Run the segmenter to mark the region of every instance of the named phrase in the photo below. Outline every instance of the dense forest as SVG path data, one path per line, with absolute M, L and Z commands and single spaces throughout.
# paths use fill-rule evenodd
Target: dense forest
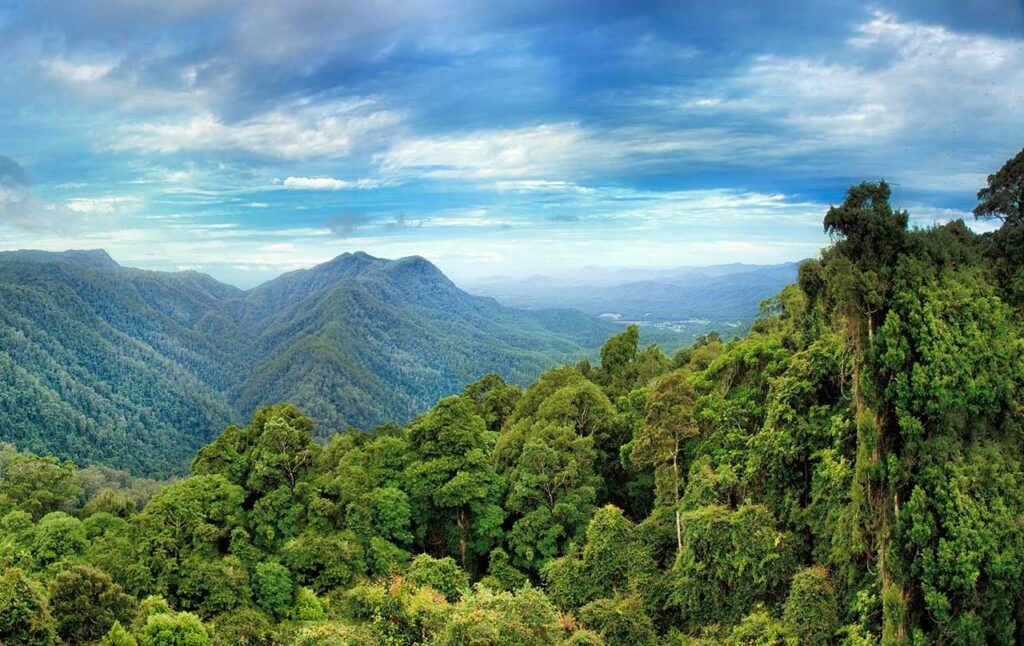
M 404 423 L 479 375 L 496 370 L 516 383 L 529 383 L 551 364 L 592 353 L 619 327 L 570 310 L 520 311 L 461 291 L 429 262 L 416 256 L 391 262 L 362 253 L 346 254 L 310 269 L 292 272 L 245 292 L 196 272 L 159 272 L 120 267 L 103 251 L 41 252 L 0 252 L 0 438 L 37 453 L 55 455 L 81 464 L 102 463 L 147 476 L 184 475 L 193 454 L 229 424 L 245 420 L 263 402 L 292 401 L 317 422 L 318 440 L 352 426 L 367 428 L 392 420 Z
M 980 191 L 976 216 L 993 219 L 999 229 L 978 236 L 959 221 L 927 229 L 908 229 L 908 212 L 892 208 L 886 183 L 860 183 L 824 216 L 835 244 L 800 268 L 799 281 L 764 303 L 762 316 L 745 337 L 727 342 L 712 333 L 670 357 L 654 346 L 642 347 L 635 326 L 606 341 L 598 363 L 552 368 L 525 390 L 490 374 L 405 425 L 336 434 L 319 444 L 313 421 L 290 403 L 260 408 L 245 428 L 231 426 L 195 456 L 191 476 L 163 485 L 7 449 L 0 450 L 0 642 L 7 644 L 203 645 L 208 644 L 611 644 L 1013 644 L 1024 640 L 1024 183 L 1024 150 Z

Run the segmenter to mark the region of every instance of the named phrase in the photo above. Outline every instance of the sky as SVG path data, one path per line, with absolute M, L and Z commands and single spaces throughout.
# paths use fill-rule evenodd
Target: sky
M 881 3 L 748 1 L 698 2 L 339 0 L 94 0 L 82 2 L 0 0 L 0 249 L 104 248 L 122 264 L 162 270 L 197 269 L 242 287 L 358 249 L 384 258 L 421 254 L 465 284 L 487 276 L 524 276 L 577 267 L 666 267 L 740 262 L 774 263 L 813 257 L 827 241 L 820 221 L 853 182 L 885 178 L 917 227 L 969 217 L 985 178 L 1024 146 L 1024 4 L 1019 0 L 911 0 Z

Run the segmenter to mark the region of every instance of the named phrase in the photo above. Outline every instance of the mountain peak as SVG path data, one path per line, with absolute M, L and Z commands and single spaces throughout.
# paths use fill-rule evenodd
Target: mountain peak
M 447 276 L 435 265 L 424 257 L 417 255 L 405 257 L 392 261 L 387 268 L 389 274 L 402 281 L 433 282 L 440 282 L 446 284 L 452 284 Z

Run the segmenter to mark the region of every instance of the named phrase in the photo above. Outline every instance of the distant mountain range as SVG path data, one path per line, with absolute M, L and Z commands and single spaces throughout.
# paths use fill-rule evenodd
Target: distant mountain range
M 291 272 L 245 292 L 196 272 L 165 273 L 121 267 L 103 251 L 0 252 L 0 439 L 40 454 L 54 454 L 84 463 L 99 462 L 157 476 L 182 472 L 194 452 L 231 422 L 241 422 L 262 403 L 292 401 L 315 419 L 322 434 L 352 426 L 367 428 L 391 420 L 403 422 L 488 372 L 499 372 L 512 382 L 528 382 L 551 365 L 591 354 L 622 327 L 569 309 L 522 310 L 505 307 L 490 298 L 470 295 L 455 286 L 433 264 L 418 256 L 389 261 L 362 253 L 346 254 L 310 269 Z
M 619 320 L 655 323 L 698 321 L 706 328 L 747 324 L 757 316 L 759 303 L 775 294 L 796 279 L 799 262 L 774 265 L 755 265 L 737 264 L 657 270 L 634 269 L 608 270 L 588 268 L 567 276 L 538 276 L 517 280 L 498 277 L 480 280 L 466 286 L 471 293 L 493 297 L 504 305 L 522 308 L 546 308 L 554 304 L 579 310 L 585 313 Z

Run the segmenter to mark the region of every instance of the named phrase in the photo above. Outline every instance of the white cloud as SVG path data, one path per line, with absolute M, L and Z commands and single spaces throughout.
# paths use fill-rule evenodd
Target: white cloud
M 1001 147 L 1024 128 L 1024 40 L 956 32 L 944 27 L 904 21 L 890 13 L 876 12 L 832 57 L 791 57 L 772 55 L 758 56 L 744 72 L 723 82 L 724 94 L 710 102 L 702 93 L 688 98 L 685 91 L 678 104 L 685 109 L 696 105 L 733 116 L 744 115 L 755 123 L 777 123 L 776 137 L 805 147 L 844 174 L 883 173 L 921 190 L 977 188 L 978 166 L 990 163 L 984 153 Z M 919 164 L 926 164 L 928 173 L 913 170 Z M 830 149 L 841 153 L 830 158 L 824 153 Z
M 73 198 L 67 201 L 67 207 L 73 212 L 85 214 L 105 214 L 109 215 L 117 213 L 126 205 L 138 203 L 139 199 L 132 196 L 104 196 L 106 197 L 86 198 Z
M 593 193 L 594 189 L 576 184 L 571 182 L 550 180 L 514 180 L 512 181 L 500 181 L 495 183 L 495 188 L 500 192 L 531 193 L 554 193 L 587 194 Z
M 44 68 L 54 77 L 62 81 L 74 83 L 89 83 L 98 81 L 104 77 L 115 67 L 115 63 L 107 62 L 101 63 L 77 62 L 59 58 L 54 58 L 42 62 Z
M 73 209 L 70 204 L 44 201 L 25 186 L 5 186 L 0 183 L 0 225 L 7 225 L 16 229 L 41 231 L 62 232 L 81 231 L 91 226 L 102 225 L 109 221 L 114 213 L 96 213 Z
M 369 178 L 362 178 L 353 181 L 337 179 L 330 177 L 288 177 L 283 182 L 283 186 L 287 189 L 300 190 L 331 191 L 355 189 L 366 190 L 378 188 L 384 185 L 383 181 Z
M 448 179 L 538 179 L 565 176 L 580 163 L 579 156 L 590 134 L 576 122 L 539 125 L 515 129 L 496 129 L 476 131 L 460 135 L 414 138 L 399 141 L 375 158 L 385 172 L 414 171 L 425 177 Z
M 125 125 L 118 129 L 119 138 L 111 144 L 115 150 L 134 150 L 153 153 L 171 153 L 202 150 L 233 150 L 288 159 L 339 158 L 348 156 L 361 146 L 400 124 L 402 116 L 393 111 L 373 109 L 373 101 L 360 100 L 315 106 L 309 101 L 301 101 L 234 123 L 225 122 L 208 111 L 181 122 L 148 122 Z

